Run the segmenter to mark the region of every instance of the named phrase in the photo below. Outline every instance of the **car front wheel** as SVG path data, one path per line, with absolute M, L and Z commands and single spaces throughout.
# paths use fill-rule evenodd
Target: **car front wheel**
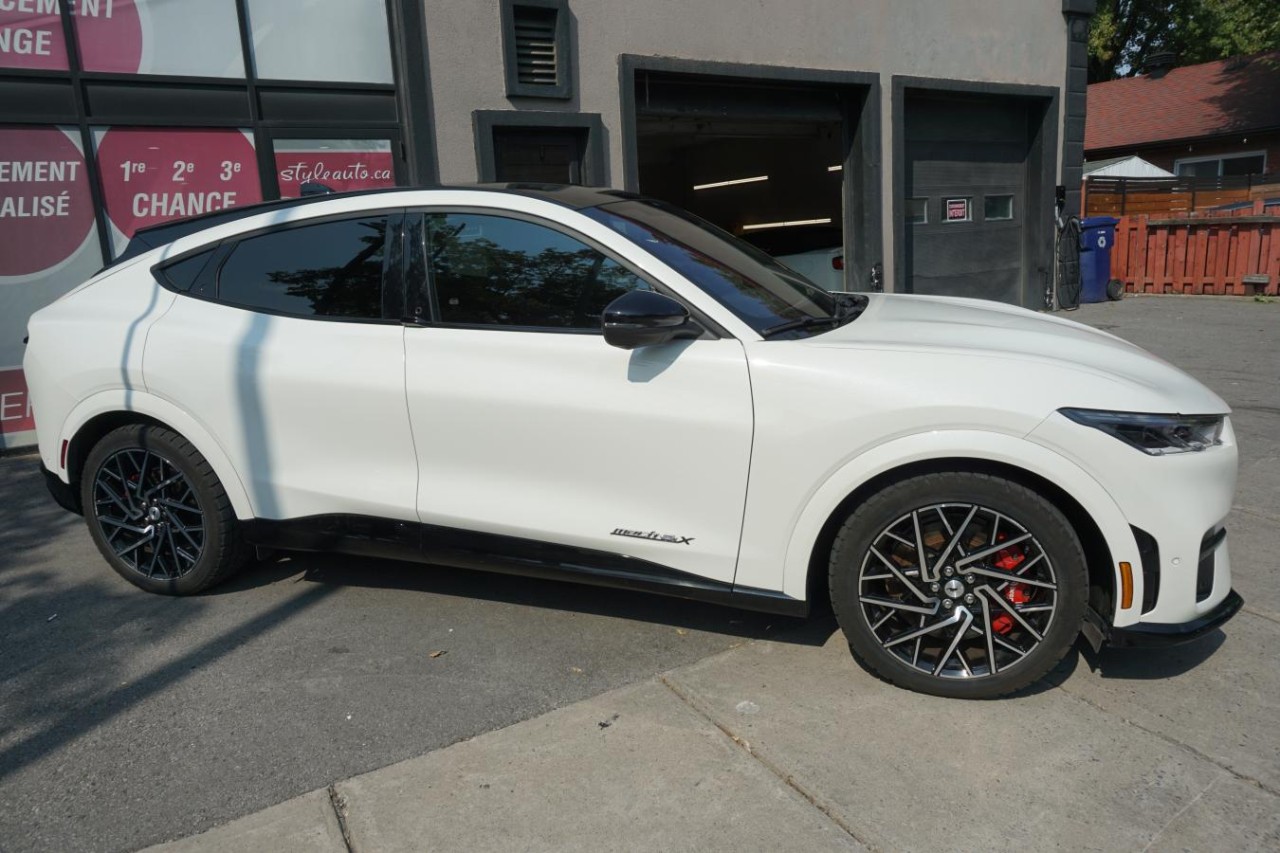
M 1066 656 L 1079 632 L 1087 599 L 1087 568 L 1079 540 L 1063 514 L 1040 495 L 1020 484 L 994 476 L 963 472 L 940 472 L 897 481 L 856 508 L 842 524 L 831 551 L 829 577 L 832 605 L 855 656 L 869 671 L 897 685 L 925 693 L 956 698 L 992 698 L 1024 688 L 1041 678 Z
M 229 499 L 207 461 L 185 438 L 163 427 L 136 424 L 118 428 L 103 438 L 89 453 L 81 479 L 82 506 L 92 538 L 113 569 L 131 583 L 150 592 L 175 595 L 196 594 L 230 577 L 244 562 L 245 551 Z

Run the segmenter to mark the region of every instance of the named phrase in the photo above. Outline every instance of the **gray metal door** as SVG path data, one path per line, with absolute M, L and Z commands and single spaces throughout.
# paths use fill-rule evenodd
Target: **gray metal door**
M 1026 249 L 1027 180 L 1030 139 L 1027 102 L 1013 98 L 972 98 L 951 96 L 908 98 L 905 110 L 905 280 L 907 292 L 976 297 L 1024 305 L 1028 288 Z

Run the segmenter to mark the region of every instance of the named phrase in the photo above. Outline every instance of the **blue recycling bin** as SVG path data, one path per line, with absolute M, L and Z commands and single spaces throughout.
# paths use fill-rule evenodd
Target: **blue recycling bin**
M 1107 286 L 1111 278 L 1111 254 L 1115 239 L 1115 229 L 1119 219 L 1107 216 L 1084 218 L 1081 222 L 1080 243 L 1080 274 L 1081 280 L 1080 303 L 1104 302 L 1108 299 Z

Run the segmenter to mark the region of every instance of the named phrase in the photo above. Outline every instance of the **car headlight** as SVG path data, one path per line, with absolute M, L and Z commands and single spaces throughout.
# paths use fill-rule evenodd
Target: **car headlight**
M 1150 414 L 1070 408 L 1065 408 L 1058 411 L 1075 422 L 1101 430 L 1150 455 L 1160 455 L 1201 451 L 1220 444 L 1226 415 Z

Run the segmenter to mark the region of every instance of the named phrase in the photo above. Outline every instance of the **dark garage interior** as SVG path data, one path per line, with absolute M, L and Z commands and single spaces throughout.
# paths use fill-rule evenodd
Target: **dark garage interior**
M 780 258 L 829 289 L 846 289 L 845 170 L 858 114 L 852 111 L 848 87 L 795 84 L 771 84 L 642 71 L 635 81 L 636 145 L 639 191 L 689 210 Z

